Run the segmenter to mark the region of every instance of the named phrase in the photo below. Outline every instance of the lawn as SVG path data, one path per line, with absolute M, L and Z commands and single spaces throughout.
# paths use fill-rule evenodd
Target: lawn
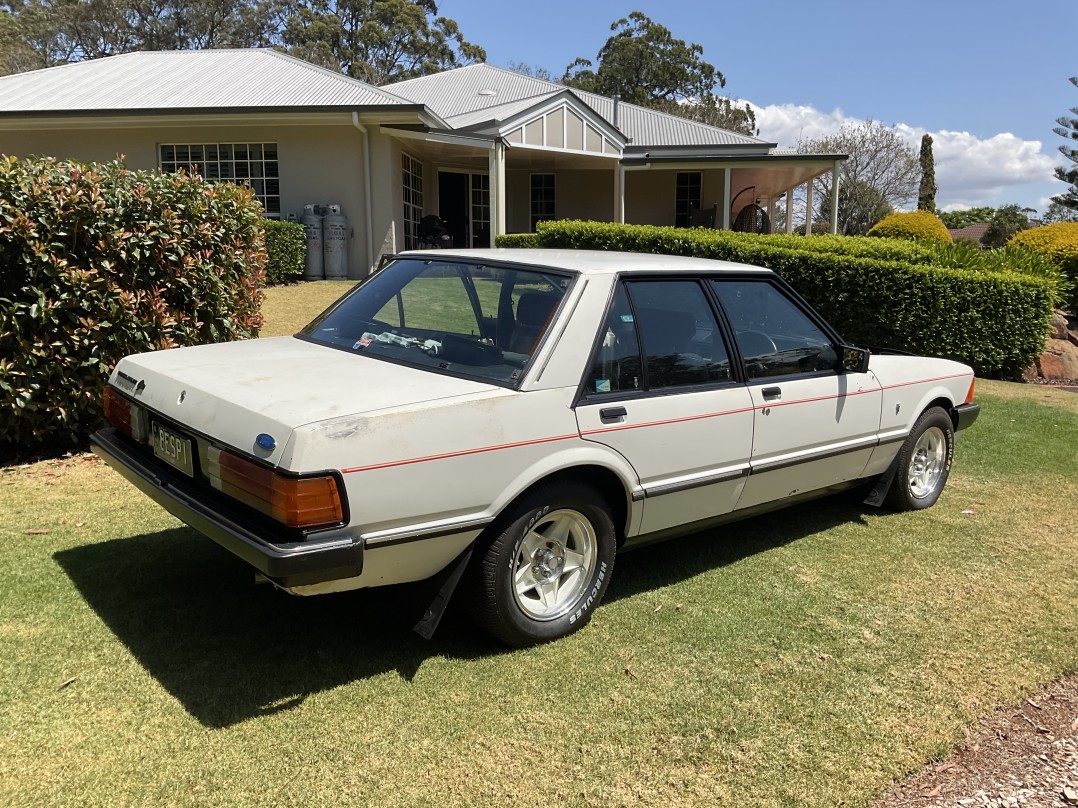
M 0 805 L 365 805 L 394 806 L 459 805 L 868 805 L 903 774 L 948 751 L 978 717 L 1078 667 L 1078 539 L 1074 535 L 1078 396 L 1041 387 L 979 381 L 982 417 L 960 442 L 951 482 L 935 509 L 899 515 L 865 508 L 848 497 L 832 498 L 620 556 L 607 598 L 585 631 L 545 647 L 511 652 L 488 641 L 452 611 L 430 643 L 410 633 L 425 592 L 419 585 L 300 600 L 255 584 L 245 565 L 164 513 L 89 455 L 0 470 Z M 349 286 L 325 282 L 269 291 L 266 334 L 293 333 Z

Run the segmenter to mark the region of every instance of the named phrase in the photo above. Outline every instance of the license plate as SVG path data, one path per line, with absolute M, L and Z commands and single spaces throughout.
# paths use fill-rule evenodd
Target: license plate
M 194 476 L 192 450 L 192 441 L 157 423 L 153 423 L 152 427 L 154 450 L 156 456 L 188 476 Z

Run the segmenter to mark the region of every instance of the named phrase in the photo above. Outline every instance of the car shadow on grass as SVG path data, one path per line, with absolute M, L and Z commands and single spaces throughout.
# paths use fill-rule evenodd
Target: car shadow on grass
M 427 658 L 440 656 L 468 659 L 503 652 L 503 647 L 447 615 L 442 628 L 429 643 L 410 631 L 434 592 L 428 583 L 389 587 L 313 597 L 294 597 L 265 584 L 256 586 L 252 569 L 192 529 L 180 528 L 103 542 L 60 551 L 53 556 L 94 611 L 146 669 L 203 725 L 218 727 L 300 706 L 307 696 L 354 681 L 393 671 L 410 681 Z
M 53 556 L 94 611 L 146 669 L 202 724 L 215 728 L 298 707 L 309 695 L 393 670 L 409 682 L 427 658 L 477 659 L 508 650 L 476 631 L 452 604 L 435 637 L 427 642 L 410 630 L 433 595 L 429 582 L 311 597 L 292 597 L 268 585 L 254 585 L 251 568 L 189 528 L 174 529 L 59 551 Z M 671 584 L 858 518 L 865 508 L 849 500 L 832 498 L 632 551 L 620 559 L 606 599 L 617 600 Z
M 713 528 L 632 549 L 618 556 L 611 582 L 604 599 L 608 602 L 650 591 L 735 563 L 741 560 L 829 530 L 840 525 L 865 522 L 865 514 L 881 512 L 860 502 L 867 492 L 858 490 L 845 492 L 795 505 L 768 513 L 732 522 Z

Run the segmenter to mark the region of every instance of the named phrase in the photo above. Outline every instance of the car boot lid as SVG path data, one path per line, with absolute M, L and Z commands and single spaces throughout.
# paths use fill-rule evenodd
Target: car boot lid
M 492 385 L 391 363 L 287 337 L 214 344 L 139 354 L 123 358 L 114 371 L 109 382 L 140 404 L 190 430 L 275 462 L 292 431 L 307 424 L 456 397 L 501 391 Z

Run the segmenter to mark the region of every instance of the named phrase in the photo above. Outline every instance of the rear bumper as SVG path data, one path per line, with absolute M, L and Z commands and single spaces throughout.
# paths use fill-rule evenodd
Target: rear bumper
M 244 512 L 241 505 L 233 508 L 223 501 L 209 501 L 206 492 L 179 473 L 149 460 L 131 448 L 127 439 L 112 428 L 106 428 L 90 436 L 92 450 L 135 486 L 170 513 L 248 563 L 265 576 L 283 587 L 306 585 L 358 576 L 362 572 L 363 544 L 357 539 L 339 536 L 321 541 L 315 537 L 303 542 L 283 541 Z
M 965 403 L 953 407 L 953 417 L 955 424 L 955 431 L 960 432 L 972 425 L 976 420 L 980 411 L 980 406 L 975 403 Z

